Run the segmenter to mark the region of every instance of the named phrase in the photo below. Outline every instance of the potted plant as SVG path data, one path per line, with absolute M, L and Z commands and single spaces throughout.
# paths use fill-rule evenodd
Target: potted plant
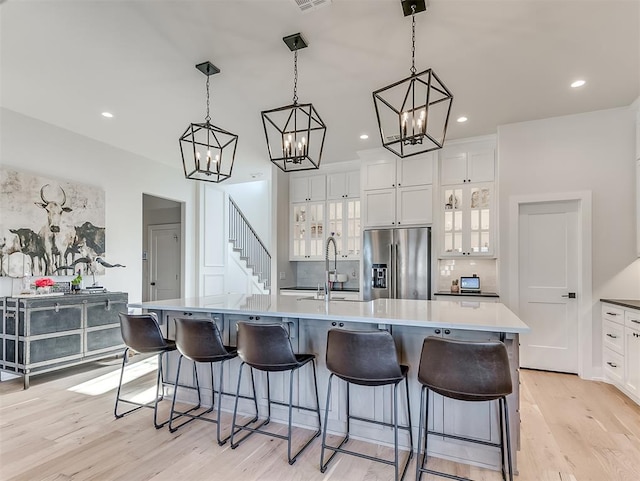
M 71 288 L 73 292 L 79 292 L 81 288 L 82 277 L 80 271 L 78 271 L 77 276 L 73 279 L 71 281 Z
M 35 281 L 36 291 L 36 293 L 41 294 L 49 294 L 51 291 L 51 287 L 55 285 L 55 283 L 52 279 L 48 278 L 40 278 Z

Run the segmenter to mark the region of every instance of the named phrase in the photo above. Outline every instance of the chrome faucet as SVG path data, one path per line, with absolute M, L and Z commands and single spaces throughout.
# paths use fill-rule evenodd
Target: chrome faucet
M 330 300 L 330 276 L 332 273 L 337 277 L 337 247 L 335 239 L 332 235 L 327 238 L 325 250 L 325 280 L 324 291 L 325 301 L 328 303 Z M 329 246 L 332 242 L 334 249 L 334 270 L 332 271 L 329 270 Z

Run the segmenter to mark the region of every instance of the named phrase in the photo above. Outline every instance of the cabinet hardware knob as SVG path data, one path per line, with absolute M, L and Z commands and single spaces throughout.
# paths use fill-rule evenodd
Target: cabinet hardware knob
M 255 318 L 256 320 L 260 320 L 260 316 L 256 316 Z
M 401 185 L 401 183 L 398 183 L 398 187 L 402 186 Z
M 252 320 L 255 318 L 253 316 L 249 316 L 249 319 Z
M 335 321 L 331 323 L 332 326 L 336 326 L 337 324 Z
M 448 335 L 452 332 L 448 329 L 445 329 L 444 331 L 445 335 Z
M 59 312 L 60 306 L 60 304 L 56 302 L 54 305 L 55 311 L 56 313 Z
M 339 325 L 339 327 L 344 327 L 344 323 L 342 322 L 340 322 Z
M 441 330 L 439 329 L 435 329 L 435 334 L 440 334 L 441 332 Z
M 615 368 L 619 367 L 616 365 L 618 364 L 613 363 L 608 361 L 607 364 L 612 367 Z
M 395 184 L 392 184 L 392 187 L 395 187 Z

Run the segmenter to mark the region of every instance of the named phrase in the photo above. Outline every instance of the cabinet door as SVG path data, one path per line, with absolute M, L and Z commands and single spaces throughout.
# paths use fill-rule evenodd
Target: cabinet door
M 323 250 L 324 246 L 324 224 L 325 218 L 324 214 L 325 202 L 308 203 L 308 210 L 309 214 L 308 219 L 308 250 L 307 259 L 318 260 L 324 259 L 324 254 Z
M 297 204 L 292 204 L 290 211 L 290 227 L 291 231 L 290 238 L 290 260 L 302 260 L 306 258 L 308 253 L 307 236 L 307 225 L 308 207 L 307 203 L 301 203 Z
M 345 215 L 344 219 L 345 223 L 344 228 L 345 237 L 343 238 L 344 246 L 343 255 L 347 258 L 356 259 L 360 259 L 361 243 L 361 218 L 360 199 L 353 199 L 345 200 L 345 209 L 344 211 Z
M 345 258 L 359 258 L 360 252 L 360 199 L 352 199 L 329 202 L 327 204 L 327 235 L 333 235 L 336 241 L 338 256 Z
M 495 158 L 494 149 L 484 149 L 486 150 L 471 151 L 467 153 L 467 182 L 490 182 L 494 181 L 495 175 Z
M 318 201 L 324 201 L 326 198 L 326 179 L 325 175 L 314 175 L 309 177 L 308 176 L 309 188 L 309 193 L 308 200 L 313 202 Z
M 469 212 L 468 242 L 467 255 L 490 255 L 493 253 L 492 228 L 493 221 L 492 217 L 493 193 L 492 185 L 486 184 L 467 186 L 469 193 L 465 200 L 469 204 L 464 206 Z
M 362 167 L 362 187 L 364 191 L 395 187 L 396 181 L 396 166 L 395 159 L 383 159 L 385 160 L 369 161 L 365 162 Z
M 347 188 L 347 178 L 345 173 L 341 172 L 341 173 L 328 174 L 326 178 L 327 178 L 327 199 L 337 199 L 344 198 Z
M 640 394 L 640 331 L 626 327 L 625 328 L 625 348 L 624 369 L 625 373 L 624 380 L 624 386 L 627 391 L 637 398 Z
M 462 254 L 463 250 L 463 211 L 464 193 L 463 189 L 460 185 L 459 187 L 446 188 L 442 190 L 442 198 L 441 203 L 444 208 L 443 215 L 443 234 L 442 247 L 444 255 L 451 255 Z
M 309 198 L 309 182 L 307 177 L 290 177 L 290 202 L 294 203 L 307 201 Z
M 461 184 L 466 182 L 467 176 L 467 152 L 453 152 L 443 151 L 441 154 L 441 185 Z
M 398 160 L 397 187 L 407 187 L 421 185 L 429 185 L 433 183 L 433 163 L 434 154 L 429 154 L 410 157 L 404 159 Z
M 427 186 L 407 187 L 402 187 L 397 190 L 397 225 L 403 225 L 430 224 L 432 221 L 432 185 Z
M 364 213 L 365 217 L 364 222 L 364 227 L 383 226 L 395 225 L 396 199 L 396 188 L 390 189 L 383 189 L 367 191 L 363 191 Z
M 360 171 L 346 172 L 346 187 L 345 196 L 348 198 L 360 198 Z
M 317 174 L 319 175 L 296 177 L 291 177 L 290 182 L 290 202 L 295 203 L 309 201 L 314 201 L 325 200 L 326 194 L 326 176 Z

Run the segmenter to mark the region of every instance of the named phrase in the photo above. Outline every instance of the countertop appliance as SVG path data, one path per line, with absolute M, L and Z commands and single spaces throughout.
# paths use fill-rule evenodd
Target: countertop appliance
M 460 293 L 480 293 L 481 289 L 480 288 L 480 278 L 476 276 L 471 277 L 460 277 Z
M 431 230 L 428 226 L 417 228 L 404 228 L 365 230 L 363 234 L 362 269 L 363 297 L 365 301 L 381 298 L 414 299 L 429 300 L 431 292 L 431 253 Z

